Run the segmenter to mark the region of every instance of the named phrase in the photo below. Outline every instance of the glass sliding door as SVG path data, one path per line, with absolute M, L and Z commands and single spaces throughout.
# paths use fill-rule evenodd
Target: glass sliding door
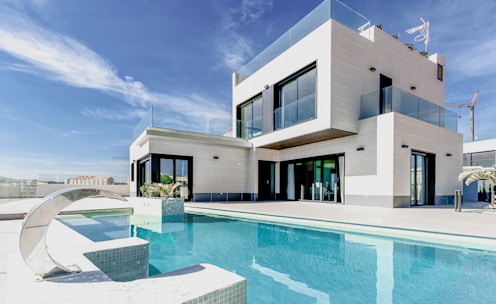
M 335 201 L 335 191 L 337 180 L 336 163 L 336 159 L 325 159 L 323 167 L 323 201 Z
M 320 160 L 315 160 L 314 163 L 314 181 L 312 184 L 312 192 L 313 192 L 312 196 L 312 200 L 321 200 L 322 180 L 322 161 Z
M 289 163 L 287 167 L 287 188 L 286 186 L 287 198 L 289 200 L 294 200 L 296 199 L 295 194 L 295 166 L 293 163 Z
M 435 156 L 431 154 L 416 152 L 412 152 L 411 157 L 410 190 L 411 206 L 421 206 L 430 204 L 434 204 L 435 196 L 434 190 L 435 186 L 434 180 L 435 180 L 434 168 Z
M 281 189 L 285 189 L 287 200 L 293 200 L 331 201 L 338 202 L 342 202 L 340 190 L 340 177 L 345 171 L 338 168 L 342 162 L 344 167 L 344 156 L 323 156 L 323 157 L 301 160 L 296 160 L 283 163 L 282 168 L 282 177 L 281 182 L 285 183 Z
M 415 206 L 420 205 L 425 205 L 425 195 L 426 191 L 425 186 L 426 188 L 425 177 L 425 155 L 416 154 L 412 154 L 411 158 L 412 166 L 411 172 L 412 176 L 411 175 L 412 187 L 411 200 L 411 204 Z

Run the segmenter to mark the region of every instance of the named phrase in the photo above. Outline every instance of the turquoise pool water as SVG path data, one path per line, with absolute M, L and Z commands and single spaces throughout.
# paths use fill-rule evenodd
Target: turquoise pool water
M 412 242 L 405 240 L 342 232 L 331 232 L 197 215 L 186 215 L 184 219 L 164 219 L 164 223 L 150 227 L 133 225 L 130 221 L 122 218 L 71 220 L 65 223 L 96 241 L 115 237 L 137 236 L 150 241 L 150 275 L 163 273 L 200 263 L 209 263 L 237 273 L 248 279 L 248 303 L 460 303 L 496 303 L 496 253 L 459 248 L 439 247 L 432 244 Z

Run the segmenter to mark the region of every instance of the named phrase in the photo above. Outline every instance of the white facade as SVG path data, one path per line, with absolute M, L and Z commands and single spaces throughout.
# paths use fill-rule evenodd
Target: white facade
M 172 130 L 149 128 L 131 145 L 131 162 L 135 178 L 131 182 L 131 194 L 138 192 L 138 185 L 147 180 L 158 181 L 158 159 L 189 160 L 188 187 L 191 199 L 197 201 L 221 201 L 271 199 L 310 200 L 358 205 L 388 207 L 406 207 L 412 205 L 452 203 L 454 190 L 460 187 L 457 177 L 462 168 L 462 135 L 445 127 L 444 105 L 445 89 L 445 57 L 436 54 L 426 58 L 409 48 L 375 26 L 358 33 L 330 18 L 248 76 L 233 75 L 233 134 L 241 138 L 210 136 Z M 313 91 L 300 98 L 290 99 L 292 92 L 306 92 L 309 82 Z M 392 104 L 380 103 L 388 93 Z M 144 164 L 149 159 L 149 174 Z M 177 164 L 174 169 L 177 178 Z

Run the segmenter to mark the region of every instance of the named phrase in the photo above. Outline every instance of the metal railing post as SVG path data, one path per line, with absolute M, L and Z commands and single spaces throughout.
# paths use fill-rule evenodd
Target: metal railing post
M 461 212 L 462 198 L 461 190 L 455 190 L 454 199 L 454 208 L 455 212 Z

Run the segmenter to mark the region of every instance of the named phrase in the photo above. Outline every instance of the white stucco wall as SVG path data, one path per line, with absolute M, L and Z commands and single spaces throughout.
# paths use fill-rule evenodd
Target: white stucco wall
M 152 154 L 161 154 L 179 156 L 188 156 L 193 158 L 193 193 L 252 193 L 256 187 L 257 177 L 256 167 L 252 165 L 255 161 L 255 154 L 249 142 L 240 139 L 225 137 L 170 130 L 159 136 L 144 136 L 141 140 L 141 145 L 139 139 L 132 145 L 130 151 L 132 160 L 141 160 Z M 131 189 L 136 189 L 136 180 L 131 184 Z
M 249 140 L 257 147 L 331 128 L 357 133 L 361 96 L 379 90 L 380 74 L 391 78 L 394 86 L 442 106 L 444 105 L 445 79 L 441 82 L 437 78 L 437 61 L 445 67 L 445 58 L 437 53 L 429 59 L 415 51 L 411 51 L 401 42 L 376 27 L 372 27 L 361 35 L 333 20 L 329 20 L 307 36 L 236 86 L 233 76 L 233 129 L 236 130 L 236 107 L 262 92 L 266 85 L 270 86 L 278 83 L 313 62 L 317 63 L 317 118 L 312 120 L 265 134 Z M 375 72 L 370 72 L 370 67 L 375 67 Z M 410 90 L 413 85 L 416 89 Z

